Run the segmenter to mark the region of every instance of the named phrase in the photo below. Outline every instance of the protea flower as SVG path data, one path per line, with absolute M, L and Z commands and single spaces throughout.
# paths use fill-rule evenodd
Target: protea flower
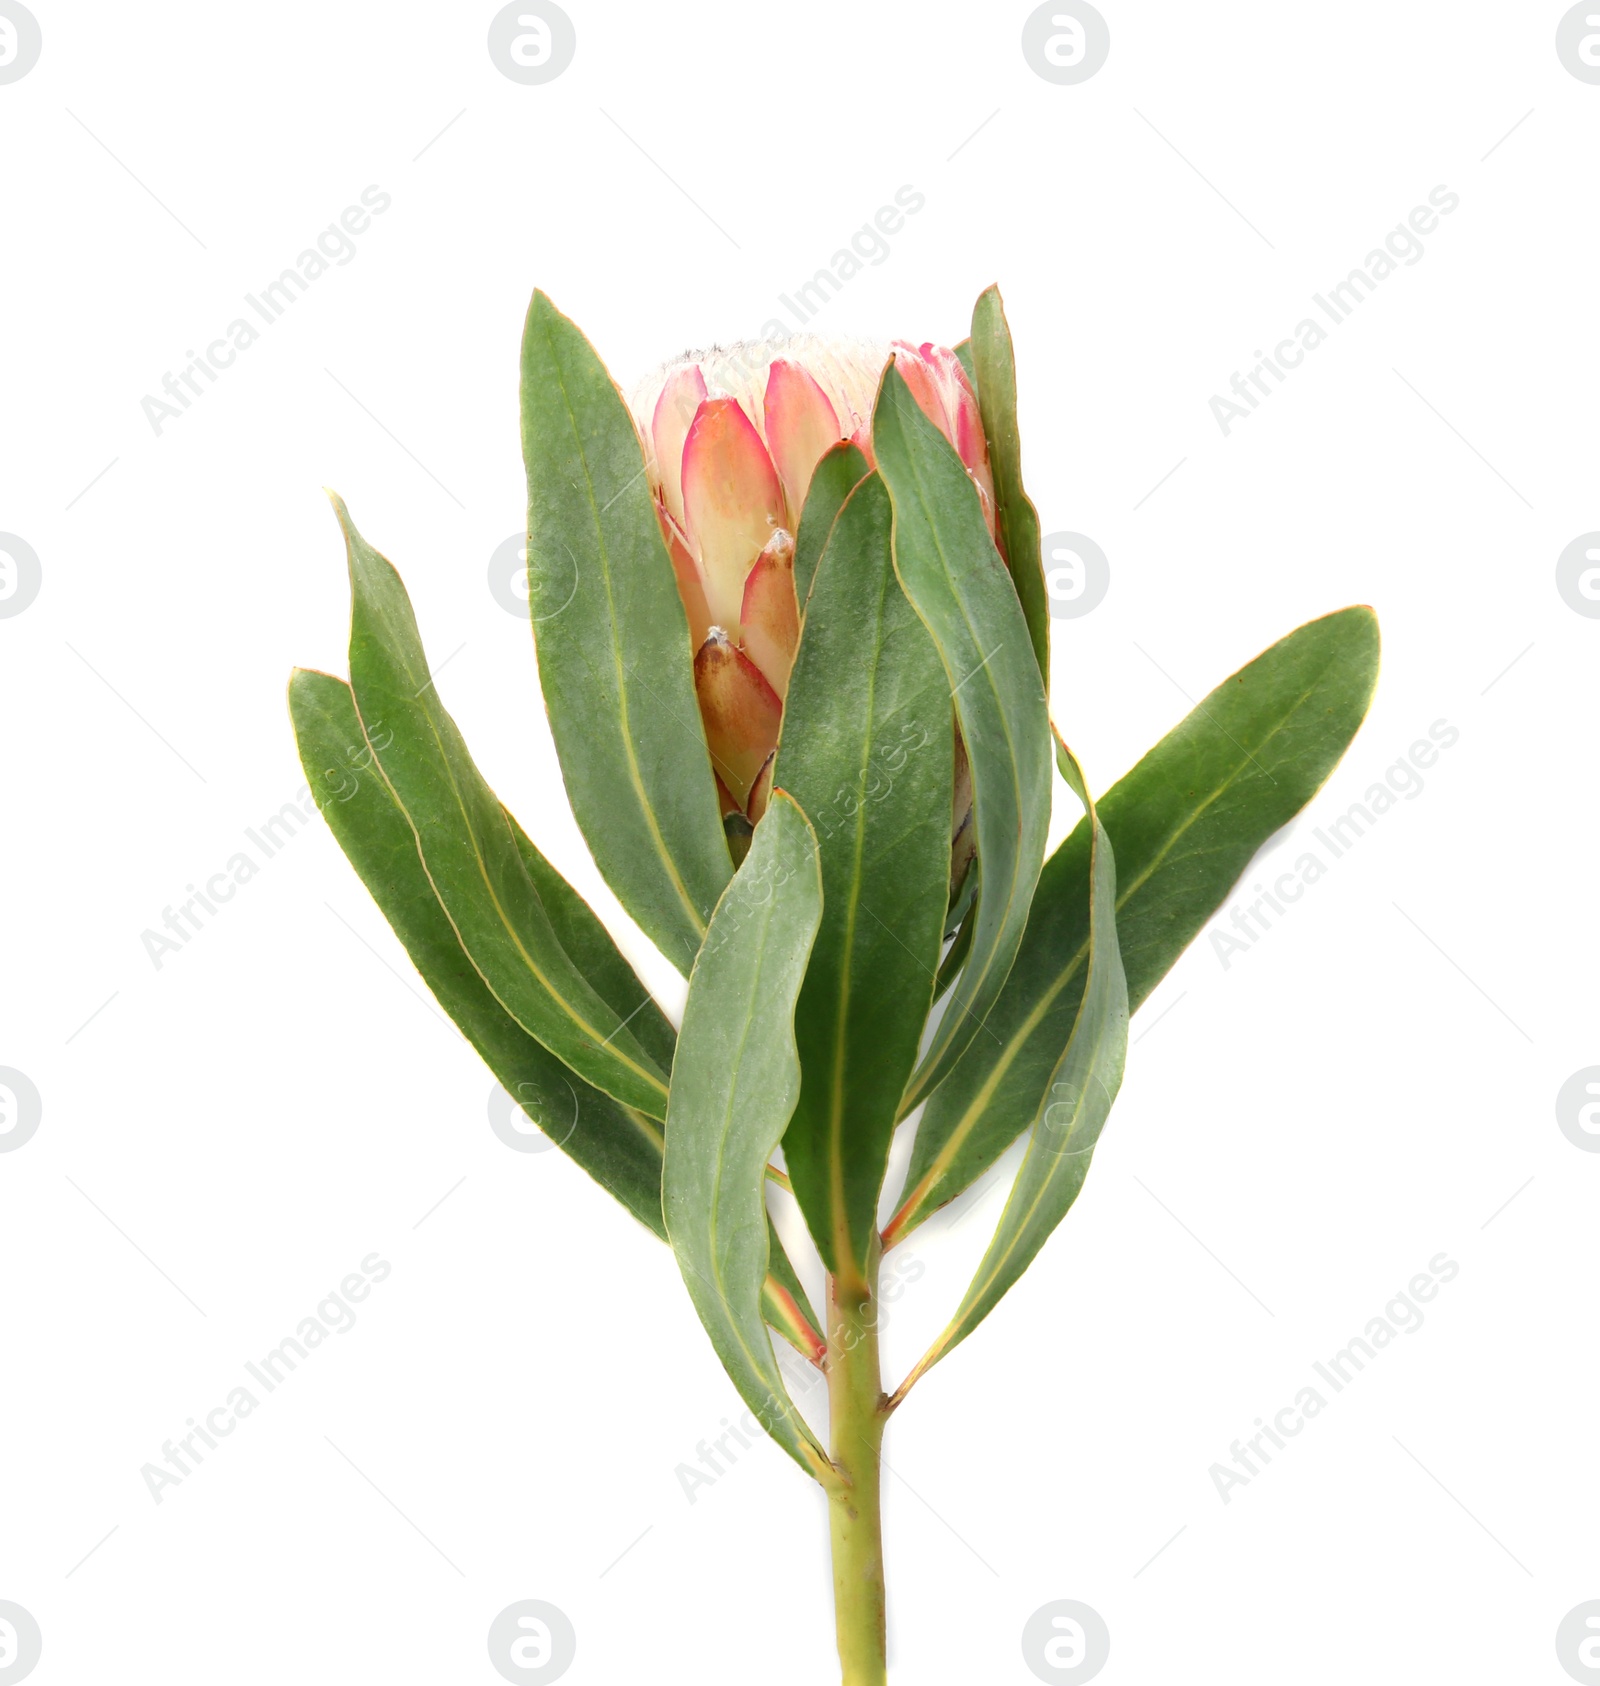
M 784 701 L 803 614 L 795 589 L 795 537 L 815 468 L 828 449 L 849 440 L 872 466 L 870 419 L 882 368 L 890 356 L 922 410 L 956 449 L 978 490 L 992 536 L 996 531 L 993 485 L 978 400 L 955 352 L 939 345 L 796 337 L 780 347 L 750 342 L 679 358 L 642 383 L 632 399 L 658 514 L 689 620 L 697 695 L 711 753 L 730 847 L 740 861 L 768 799 Z M 971 786 L 960 747 L 952 806 L 952 896 L 960 888 L 971 860 Z
M 351 585 L 350 680 L 297 671 L 289 693 L 304 769 L 320 809 L 436 998 L 534 1125 L 671 1249 L 693 1307 L 747 1414 L 827 1496 L 836 1636 L 843 1686 L 887 1686 L 880 1447 L 913 1387 L 985 1324 L 1076 1203 L 1123 1073 L 1129 1015 L 1224 904 L 1265 843 L 1322 787 L 1368 707 L 1379 654 L 1372 612 L 1349 608 L 1302 627 L 1225 681 L 1109 791 L 1101 808 L 1049 712 L 1049 608 L 1037 511 L 1022 482 L 1015 356 L 997 288 L 986 289 L 962 348 L 791 340 L 680 358 L 627 400 L 578 326 L 535 292 L 521 340 L 522 443 L 528 471 L 528 586 L 541 692 L 575 819 L 621 909 L 688 981 L 676 1026 L 603 924 L 494 793 L 448 711 L 401 576 L 339 509 Z M 885 1386 L 879 1347 L 883 1257 L 1008 1157 L 1016 1176 L 973 1280 L 934 1342 L 896 1387 Z M 826 1378 L 827 1430 L 798 1407 L 773 1337 Z M 1046 860 L 1055 768 L 1085 812 Z M 609 1386 L 637 1385 L 605 1352 L 588 1355 Z

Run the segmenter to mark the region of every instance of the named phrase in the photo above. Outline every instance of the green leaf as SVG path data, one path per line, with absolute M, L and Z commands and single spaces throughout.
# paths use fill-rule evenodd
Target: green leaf
M 357 534 L 342 503 L 335 501 L 347 544 L 353 598 L 350 646 L 351 689 L 378 767 L 414 832 L 427 877 L 469 957 L 507 1013 L 589 1083 L 655 1118 L 665 1117 L 666 1075 L 625 1022 L 633 1007 L 619 1011 L 598 993 L 563 947 L 532 879 L 505 811 L 471 760 L 457 727 L 437 698 L 408 596 L 394 568 Z M 641 984 L 633 1006 L 648 997 Z
M 1061 771 L 1084 806 L 1091 839 L 1088 896 L 1090 936 L 1087 981 L 1066 1047 L 1053 1069 L 1033 1124 L 1032 1136 L 992 1240 L 953 1319 L 898 1391 L 901 1398 L 917 1378 L 970 1334 L 1021 1276 L 1075 1201 L 1086 1177 L 1091 1157 L 1122 1080 L 1127 1047 L 1128 995 L 1116 931 L 1116 871 L 1111 847 L 1075 758 L 1058 739 Z
M 1099 815 L 1114 844 L 1119 867 L 1117 922 L 1132 1011 L 1137 1009 L 1224 901 L 1253 855 L 1319 791 L 1363 721 L 1375 683 L 1379 653 L 1377 621 L 1370 608 L 1354 606 L 1298 628 L 1221 684 L 1099 801 Z M 973 1183 L 1035 1117 L 1080 1006 L 1088 948 L 1086 905 L 1090 832 L 1085 821 L 1058 848 L 1041 876 L 1026 937 L 1007 986 L 988 1021 L 996 1039 L 980 1038 L 928 1105 L 919 1125 L 902 1206 L 884 1235 L 894 1241 Z
M 617 947 L 608 930 L 583 899 L 528 838 L 513 815 L 503 810 L 530 880 L 538 894 L 558 941 L 582 976 L 621 1019 L 663 1073 L 670 1072 L 676 1044 L 676 1030 Z
M 847 440 L 841 440 L 826 452 L 816 465 L 806 497 L 795 544 L 794 566 L 796 590 L 801 609 L 805 609 L 815 572 L 838 512 L 851 491 L 869 473 L 866 458 L 859 448 Z
M 660 1124 L 586 1084 L 509 1016 L 470 963 L 424 871 L 411 827 L 376 771 L 349 688 L 342 680 L 317 672 L 296 669 L 289 687 L 290 709 L 305 774 L 332 832 L 434 996 L 506 1090 L 551 1140 L 656 1236 L 667 1239 L 661 1201 L 663 1134 Z M 788 1258 L 774 1237 L 770 1275 L 762 1295 L 770 1322 L 805 1355 L 815 1359 L 820 1347 L 814 1316 Z M 615 971 L 591 932 L 581 937 L 585 960 L 603 974 Z M 565 895 L 588 912 L 569 887 Z
M 1046 704 L 1039 668 L 1012 580 L 989 537 L 976 491 L 953 448 L 924 416 L 892 363 L 884 373 L 874 415 L 874 452 L 893 505 L 893 550 L 896 573 L 939 650 L 971 763 L 980 891 L 970 951 L 903 1105 L 908 1109 L 933 1090 L 973 1040 L 995 1041 L 986 1021 L 1015 959 L 1040 871 L 1050 811 L 1050 739 Z
M 688 623 L 659 526 L 634 422 L 602 363 L 580 331 L 537 291 L 528 312 L 522 348 L 522 435 L 528 482 L 529 586 L 541 684 L 569 800 L 602 875 L 641 929 L 682 972 L 689 969 L 711 912 L 732 871 L 694 686 Z
M 772 1437 L 821 1482 L 834 1480 L 828 1458 L 788 1395 L 761 1317 L 761 1291 L 769 1266 L 769 1231 L 763 1194 L 767 1163 L 782 1136 L 801 1087 L 794 1033 L 795 1006 L 823 909 L 817 842 L 802 812 L 785 793 L 776 792 L 755 832 L 749 857 L 720 901 L 690 978 L 669 1104 L 663 1196 L 669 1238 L 700 1318 L 738 1391 Z
M 977 386 L 977 377 L 970 335 L 952 348 L 975 391 Z
M 422 865 L 413 829 L 376 770 L 348 685 L 323 673 L 296 669 L 290 682 L 289 703 L 305 773 L 323 817 L 437 1000 L 505 1088 L 553 1141 L 654 1233 L 665 1238 L 660 1196 L 662 1136 L 660 1124 L 583 1082 L 503 1009 L 468 959 Z
M 951 706 L 939 654 L 896 580 L 891 560 L 889 499 L 877 474 L 861 480 L 840 510 L 811 587 L 810 603 L 785 702 L 774 777 L 808 815 L 820 846 L 824 910 L 794 1024 L 803 1077 L 798 1105 L 784 1137 L 785 1159 L 797 1201 L 830 1273 L 861 1285 L 877 1229 L 877 1206 L 900 1100 L 916 1059 L 939 959 L 948 893 L 953 742 Z
M 1047 693 L 1049 682 L 1049 604 L 1042 563 L 1039 519 L 1023 485 L 1017 412 L 1016 373 L 1012 342 L 998 287 L 993 285 L 980 296 L 974 308 L 970 346 L 982 419 L 989 451 L 1003 551 L 1016 588 Z

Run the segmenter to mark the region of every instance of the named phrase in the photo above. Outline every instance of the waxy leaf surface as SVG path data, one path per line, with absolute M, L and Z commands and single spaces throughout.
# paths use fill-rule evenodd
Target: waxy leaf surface
M 732 870 L 695 695 L 688 622 L 656 515 L 634 422 L 607 371 L 582 333 L 537 292 L 527 315 L 522 350 L 522 436 L 528 483 L 528 579 L 541 685 L 569 800 L 600 871 L 631 916 L 681 972 L 691 965 L 712 909 Z
M 761 1290 L 769 1269 L 770 1231 L 764 1197 L 767 1164 L 788 1122 L 801 1086 L 794 1031 L 795 1006 L 823 910 L 817 843 L 801 811 L 782 790 L 775 792 L 742 868 L 720 900 L 691 974 L 673 1074 L 666 1135 L 663 1202 L 669 1237 L 698 1314 L 740 1395 L 772 1437 L 820 1482 L 833 1479 L 830 1462 L 788 1395 L 761 1317 Z
M 508 1014 L 588 1082 L 653 1117 L 665 1117 L 666 1072 L 644 1048 L 626 1020 L 649 997 L 641 984 L 635 1002 L 620 1011 L 600 995 L 562 945 L 528 870 L 505 810 L 473 763 L 458 729 L 437 696 L 408 596 L 393 566 L 360 538 L 341 503 L 338 508 L 346 539 L 353 599 L 350 647 L 351 689 L 378 767 L 411 825 L 428 879 L 473 964 Z
M 590 1086 L 519 1025 L 494 997 L 462 948 L 424 870 L 412 828 L 374 766 L 348 686 L 337 677 L 297 669 L 290 685 L 290 706 L 305 774 L 325 820 L 437 1000 L 485 1061 L 495 1078 L 551 1139 L 655 1234 L 665 1237 L 660 1200 L 662 1133 L 661 1124 Z
M 1116 851 L 1119 883 L 1116 916 L 1131 1008 L 1135 1011 L 1224 901 L 1260 847 L 1306 805 L 1327 779 L 1365 717 L 1377 676 L 1379 644 L 1376 616 L 1367 608 L 1352 606 L 1298 628 L 1223 682 L 1101 799 L 1097 810 Z M 988 1024 L 995 1036 L 980 1038 L 930 1102 L 918 1126 L 904 1203 L 886 1233 L 893 1240 L 972 1184 L 1036 1116 L 1079 1009 L 1089 951 L 1087 900 L 1092 830 L 1085 820 L 1057 849 L 1042 873 L 1022 949 Z
M 799 1101 L 783 1143 L 792 1186 L 828 1270 L 860 1285 L 875 1236 L 877 1204 L 902 1093 L 914 1067 L 937 971 L 948 892 L 953 741 L 950 693 L 934 643 L 899 586 L 891 560 L 889 499 L 876 473 L 862 480 L 839 511 L 811 587 L 808 613 L 787 696 L 775 776 L 806 812 L 820 847 L 824 910 L 795 1020 L 803 1077 Z
M 1063 774 L 1084 805 L 1091 838 L 1088 893 L 1089 947 L 1086 983 L 1066 1047 L 1052 1071 L 1024 1157 L 991 1242 L 953 1319 L 908 1379 L 906 1386 L 967 1337 L 1020 1277 L 1075 1201 L 1087 1174 L 1090 1159 L 1121 1082 L 1127 1049 L 1128 997 L 1115 920 L 1116 872 L 1110 843 L 1096 813 L 1080 768 L 1063 743 L 1058 750 Z
M 998 287 L 991 286 L 979 297 L 973 312 L 970 353 L 994 482 L 999 525 L 1007 560 L 1047 692 L 1049 683 L 1049 605 L 1042 563 L 1039 519 L 1022 481 L 1014 351 Z
M 811 583 L 834 521 L 847 496 L 868 472 L 866 457 L 858 447 L 848 441 L 841 441 L 829 449 L 818 462 L 809 486 L 796 540 L 794 567 L 796 592 L 800 609 L 804 614 Z
M 302 764 L 324 819 L 437 1001 L 484 1060 L 494 1077 L 550 1139 L 658 1237 L 667 1239 L 661 1201 L 663 1130 L 661 1124 L 585 1083 L 506 1013 L 467 958 L 423 868 L 412 828 L 375 768 L 349 688 L 341 679 L 297 669 L 288 696 Z M 622 1003 L 639 984 L 601 924 L 518 829 L 518 842 L 552 913 L 552 921 L 602 993 Z M 788 1259 L 775 1239 L 763 1303 L 772 1326 L 809 1358 L 818 1353 L 814 1317 Z M 672 1026 L 652 1004 L 633 1019 L 647 1047 L 671 1062 Z
M 907 1108 L 932 1091 L 974 1039 L 994 1041 L 986 1021 L 1015 959 L 1039 875 L 1050 811 L 1050 737 L 1045 695 L 1036 656 L 1013 582 L 987 531 L 976 491 L 954 450 L 922 412 L 892 365 L 885 372 L 874 414 L 874 452 L 893 507 L 892 544 L 896 574 L 938 648 L 971 763 L 980 886 L 969 953 L 906 1098 Z

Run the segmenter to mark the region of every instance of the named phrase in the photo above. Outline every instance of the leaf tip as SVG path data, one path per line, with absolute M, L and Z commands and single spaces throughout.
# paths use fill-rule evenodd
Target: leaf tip
M 525 320 L 525 338 L 536 329 L 547 333 L 554 324 L 573 325 L 564 317 L 548 293 L 537 287 L 532 292 Z

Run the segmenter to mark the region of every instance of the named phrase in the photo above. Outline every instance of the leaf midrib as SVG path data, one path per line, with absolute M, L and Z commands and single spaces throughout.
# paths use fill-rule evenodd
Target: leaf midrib
M 905 1097 L 904 1112 L 917 1104 L 929 1087 L 928 1079 L 946 1053 L 958 1029 L 993 970 L 999 951 L 992 939 L 984 965 L 969 988 L 966 979 L 971 975 L 966 967 L 933 1040 Z M 978 638 L 962 594 L 954 588 L 950 564 L 936 522 L 928 518 L 929 498 L 914 452 L 907 450 L 905 456 L 946 582 L 976 653 L 982 658 L 982 640 Z M 1007 747 L 1019 833 L 1024 805 L 1016 748 L 998 684 L 985 661 L 981 668 L 996 703 Z M 991 933 L 1003 932 L 1011 922 L 1022 872 L 1022 854 L 1020 847 L 1014 854 L 1006 901 L 1001 907 L 990 904 L 997 916 L 991 925 L 980 906 L 979 925 L 990 924 Z M 905 423 L 898 414 L 895 418 L 905 440 Z M 977 775 L 974 770 L 975 810 Z M 980 935 L 975 928 L 974 947 Z
M 855 942 L 861 900 L 866 827 L 865 784 L 871 761 L 879 667 L 884 645 L 883 622 L 890 570 L 884 570 L 879 594 L 874 651 L 868 679 L 864 714 L 869 726 L 863 737 L 857 789 L 858 799 L 851 859 L 851 872 L 842 940 L 843 950 L 836 1011 L 828 1122 L 830 1203 L 833 1212 L 835 1260 L 859 1265 L 852 1251 L 843 1159 L 844 1081 Z
M 669 1089 L 660 1076 L 632 1059 L 612 1043 L 601 1042 L 597 1029 L 587 1022 L 558 990 L 522 943 L 503 906 L 488 873 L 475 828 L 454 771 L 451 755 L 441 736 L 431 707 L 423 702 L 421 712 L 437 748 L 447 784 L 465 826 L 472 857 L 501 927 L 524 963 L 569 1020 L 595 1043 L 596 1050 L 633 1072 L 665 1098 Z M 503 1009 L 530 1035 L 535 1034 L 496 990 L 474 958 L 452 912 L 441 893 L 422 846 L 422 834 L 383 766 L 382 756 L 372 744 L 352 684 L 352 701 L 375 762 L 395 804 L 415 836 L 420 864 L 466 956 Z M 400 665 L 407 682 L 414 676 L 402 655 Z
M 751 1345 L 736 1314 L 721 1265 L 719 1219 L 722 1209 L 722 1190 L 741 1073 L 756 1014 L 748 1009 L 741 1016 L 742 1022 L 734 1063 L 734 1080 L 728 1085 L 728 1102 L 713 1156 L 707 1231 L 707 1260 L 718 1297 L 722 1323 L 733 1337 L 749 1365 L 792 1430 L 798 1429 L 797 1442 L 821 1452 L 787 1395 L 774 1393 L 771 1381 Z M 763 917 L 760 942 L 755 948 L 754 983 L 749 995 L 756 1000 L 761 996 L 762 957 L 775 913 L 776 895 L 768 898 Z M 757 1311 L 759 1316 L 761 1286 L 757 1288 Z M 770 1277 L 770 1270 L 762 1276 L 762 1287 Z
M 582 469 L 584 489 L 591 509 L 601 563 L 601 575 L 607 600 L 610 643 L 622 725 L 621 735 L 630 779 L 656 851 L 697 936 L 703 940 L 708 925 L 684 883 L 666 843 L 640 773 L 631 730 L 631 719 L 626 681 L 627 672 L 618 636 L 610 557 L 588 459 L 566 383 L 564 364 L 546 324 L 542 329 L 561 394 L 563 408 Z
M 1054 1185 L 1049 1177 L 1042 1179 L 1026 1209 L 1011 1222 L 1009 1238 L 981 1282 L 975 1279 L 939 1345 L 940 1352 L 954 1343 L 947 1336 L 978 1306 L 1022 1243 L 1036 1212 Z M 1067 1044 L 1069 1050 L 1085 1022 L 1093 1000 L 1097 977 L 1096 969 L 1091 962 L 1089 978 Z M 1069 1142 L 1087 1103 L 1089 1091 L 1086 1085 L 1080 1088 L 1075 1104 L 1073 1121 L 1066 1138 Z M 1092 848 L 1093 854 L 1098 855 L 1103 833 L 1098 827 Z M 1036 1122 L 1034 1136 L 1029 1145 L 1029 1153 L 1035 1150 L 1038 1139 Z M 998 1229 L 1007 1227 L 1007 1211 L 1003 1211 Z M 1098 1054 L 1093 1065 L 1097 1068 L 1102 1062 Z M 1068 1150 L 1064 1148 L 1059 1158 L 1068 1157 Z

